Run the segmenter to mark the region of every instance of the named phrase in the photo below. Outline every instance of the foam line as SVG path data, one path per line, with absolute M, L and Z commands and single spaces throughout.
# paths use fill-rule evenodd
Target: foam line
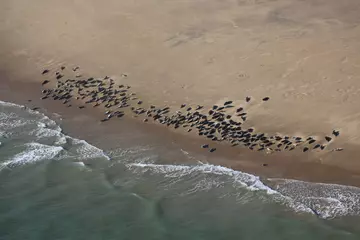
M 313 209 L 303 204 L 298 202 L 287 196 L 283 195 L 277 191 L 267 186 L 262 182 L 258 176 L 250 175 L 252 174 L 245 173 L 221 166 L 217 166 L 209 164 L 204 164 L 191 166 L 177 165 L 163 165 L 140 163 L 134 163 L 126 165 L 131 169 L 136 168 L 140 168 L 145 170 L 149 170 L 155 173 L 159 174 L 163 174 L 169 178 L 181 178 L 185 176 L 190 175 L 195 172 L 196 173 L 212 174 L 226 176 L 231 178 L 233 182 L 240 185 L 248 190 L 253 191 L 260 191 L 264 192 L 270 196 L 273 200 L 289 207 L 296 211 L 300 212 L 304 212 L 312 214 L 316 214 Z M 197 186 L 198 190 L 201 187 Z

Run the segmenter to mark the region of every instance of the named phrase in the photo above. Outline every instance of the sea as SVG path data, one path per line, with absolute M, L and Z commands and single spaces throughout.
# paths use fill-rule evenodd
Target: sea
M 179 145 L 158 143 L 140 129 L 128 127 L 124 128 L 123 134 L 94 134 L 89 132 L 88 139 L 93 139 L 91 144 L 84 140 L 72 136 L 71 131 L 66 132 L 62 129 L 66 121 L 60 113 L 55 117 L 16 104 L 0 101 L 0 239 L 8 240 L 73 239 L 100 240 L 122 239 L 141 240 L 166 240 L 258 239 L 281 240 L 360 239 L 360 188 L 333 184 L 313 183 L 287 179 L 267 179 L 247 173 L 207 163 L 205 158 L 184 150 Z M 73 124 L 73 128 L 83 128 L 81 124 Z

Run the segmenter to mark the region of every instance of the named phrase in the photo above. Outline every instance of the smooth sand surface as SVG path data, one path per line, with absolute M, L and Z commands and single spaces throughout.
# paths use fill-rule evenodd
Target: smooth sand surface
M 21 79 L 25 81 L 43 81 L 39 73 L 45 68 L 57 68 L 62 64 L 78 65 L 89 75 L 109 75 L 128 84 L 145 99 L 154 103 L 178 106 L 184 102 L 210 106 L 228 99 L 237 100 L 237 104 L 243 104 L 245 96 L 252 96 L 253 100 L 247 108 L 249 115 L 247 126 L 255 126 L 258 131 L 290 135 L 317 136 L 322 139 L 336 128 L 342 133 L 328 148 L 344 147 L 344 152 L 316 152 L 303 154 L 303 159 L 334 165 L 360 172 L 359 146 L 360 138 L 360 2 L 356 0 L 339 1 L 335 0 L 273 0 L 253 1 L 231 0 L 140 0 L 136 1 L 120 0 L 71 0 L 58 1 L 48 0 L 1 0 L 0 5 L 0 66 L 1 74 L 13 79 Z M 262 104 L 261 99 L 267 95 L 272 99 Z M 122 77 L 123 72 L 127 74 L 127 78 Z

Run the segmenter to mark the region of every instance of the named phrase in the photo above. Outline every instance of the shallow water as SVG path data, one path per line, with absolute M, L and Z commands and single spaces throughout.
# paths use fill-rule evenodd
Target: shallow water
M 119 141 L 118 146 L 106 147 L 102 150 L 83 141 L 63 134 L 59 124 L 42 114 L 11 103 L 0 102 L 0 239 L 232 239 L 360 239 L 360 188 L 337 185 L 310 183 L 284 179 L 263 179 L 253 175 L 204 163 L 200 157 L 176 148 L 137 140 L 142 133 L 135 129 L 129 129 L 123 136 L 127 143 Z M 190 160 L 187 162 L 176 160 L 179 155 Z M 100 136 L 96 141 L 104 141 Z

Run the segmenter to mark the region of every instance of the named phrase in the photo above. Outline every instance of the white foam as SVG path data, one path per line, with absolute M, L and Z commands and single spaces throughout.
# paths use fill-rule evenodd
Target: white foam
M 16 119 L 17 115 L 13 113 L 7 114 L 0 112 L 0 128 L 4 131 L 9 131 L 16 128 L 21 127 L 27 124 L 27 123 L 19 119 Z
M 50 146 L 56 149 L 63 149 L 62 147 L 67 143 L 67 139 L 72 140 L 72 144 L 75 149 L 75 155 L 69 152 L 62 157 L 70 157 L 74 156 L 78 159 L 105 158 L 105 159 L 110 160 L 110 159 L 102 150 L 91 145 L 84 140 L 82 140 L 70 137 L 62 133 L 62 130 L 58 124 L 42 113 L 29 109 L 25 110 L 23 106 L 12 103 L 0 101 L 0 107 L 11 107 L 17 110 L 25 111 L 29 114 L 29 118 L 25 118 L 15 113 L 10 108 L 8 113 L 4 113 L 0 112 L 0 129 L 7 130 L 4 134 L 15 127 L 28 125 L 32 124 L 35 126 L 25 135 L 36 137 L 32 140 L 35 142 L 45 138 L 55 138 L 54 146 Z M 21 162 L 26 158 L 26 153 L 24 156 L 20 155 L 17 155 L 17 161 L 11 160 L 15 163 L 18 161 Z M 37 153 L 41 154 L 40 149 L 36 150 L 32 149 L 28 154 L 33 154 Z M 29 158 L 37 161 L 40 157 L 32 156 L 34 157 Z
M 199 180 L 195 185 L 184 194 L 191 194 L 200 191 L 207 191 L 213 188 L 222 187 L 225 183 L 221 176 L 225 176 L 238 187 L 243 187 L 251 191 L 258 191 L 266 193 L 273 200 L 300 212 L 314 213 L 323 218 L 330 218 L 340 216 L 355 214 L 360 214 L 360 189 L 356 188 L 333 184 L 324 184 L 308 183 L 294 180 L 274 179 L 270 180 L 279 182 L 273 189 L 267 186 L 261 181 L 259 177 L 224 167 L 201 163 L 194 166 L 170 165 L 159 165 L 154 163 L 157 158 L 157 155 L 146 154 L 145 158 L 143 152 L 150 149 L 142 147 L 125 151 L 121 150 L 121 155 L 128 157 L 135 153 L 135 157 L 127 160 L 126 166 L 130 169 L 143 173 L 149 171 L 153 173 L 162 174 L 167 178 L 171 178 L 169 182 L 174 183 L 182 181 L 182 177 L 190 175 L 196 177 L 200 173 L 212 175 L 208 178 Z M 22 127 L 28 124 L 34 124 L 34 128 L 31 135 L 36 137 L 35 141 L 47 137 L 56 137 L 55 146 L 50 146 L 34 142 L 25 144 L 26 150 L 5 161 L 0 164 L 0 170 L 5 167 L 15 167 L 27 164 L 54 158 L 61 152 L 68 139 L 72 140 L 71 148 L 75 147 L 75 154 L 68 152 L 62 155 L 66 157 L 75 157 L 75 159 L 104 158 L 108 160 L 110 159 L 102 150 L 95 147 L 83 140 L 75 139 L 63 134 L 61 128 L 52 120 L 43 114 L 32 110 L 27 109 L 27 112 L 33 117 L 30 119 L 20 118 L 16 113 L 4 113 L 0 111 L 0 130 L 2 136 L 7 136 L 11 130 L 17 127 Z M 0 106 L 11 107 L 15 107 L 25 111 L 23 107 L 19 105 L 0 101 Z M 77 162 L 76 164 L 82 167 L 86 167 L 83 162 Z M 213 180 L 213 174 L 220 177 Z M 186 155 L 190 155 L 186 152 L 182 151 Z
M 58 138 L 60 139 L 62 135 L 61 130 L 62 129 L 54 129 L 48 128 L 48 125 L 42 122 L 38 122 L 40 123 L 37 123 L 37 128 L 36 128 L 28 134 L 31 135 L 33 135 L 38 139 L 48 138 L 53 137 Z
M 269 181 L 275 182 L 275 187 L 277 191 L 294 199 L 299 202 L 311 207 L 321 218 L 331 218 L 349 215 L 360 215 L 360 188 L 336 184 L 314 183 L 306 182 L 297 180 L 283 179 L 269 179 Z
M 180 194 L 181 196 L 195 193 L 201 191 L 208 191 L 214 188 L 219 188 L 224 186 L 224 183 L 213 179 L 203 179 L 198 181 L 197 182 L 192 189 L 190 189 L 185 192 Z
M 121 162 L 126 163 L 126 162 L 137 163 L 145 163 L 143 162 L 149 163 L 153 163 L 158 159 L 158 155 L 153 152 L 155 151 L 150 151 L 153 149 L 149 146 L 135 146 L 135 147 L 124 149 L 119 148 L 110 152 L 109 155 L 114 159 L 121 159 Z
M 136 163 L 128 164 L 128 166 L 133 167 L 139 167 L 147 169 L 151 169 L 155 172 L 165 174 L 166 177 L 182 177 L 190 174 L 194 172 L 198 172 L 207 173 L 218 175 L 226 175 L 233 178 L 237 182 L 245 186 L 249 187 L 250 190 L 263 190 L 270 194 L 278 193 L 277 192 L 266 186 L 260 181 L 259 177 L 249 174 L 237 171 L 221 166 L 217 166 L 209 164 L 205 164 L 193 166 L 173 165 L 160 165 L 154 164 Z
M 14 103 L 2 101 L 0 99 L 0 104 L 7 107 L 16 107 L 18 108 L 25 107 Z
M 17 154 L 10 159 L 5 161 L 0 164 L 4 167 L 14 167 L 23 165 L 28 163 L 32 163 L 44 160 L 51 159 L 52 159 L 64 149 L 61 147 L 53 146 L 49 146 L 37 143 L 28 143 L 24 145 L 26 149 L 20 153 Z
M 85 167 L 85 164 L 82 162 L 75 162 L 73 163 L 82 167 Z
M 73 145 L 78 145 L 77 149 L 76 147 L 77 158 L 85 160 L 93 158 L 105 158 L 106 160 L 110 160 L 110 159 L 104 152 L 104 151 L 88 143 L 84 140 L 80 140 L 78 139 L 72 138 L 73 142 Z
M 285 205 L 296 211 L 314 214 L 313 210 L 305 205 L 296 201 L 289 197 L 285 196 L 262 183 L 259 177 L 231 169 L 221 166 L 217 166 L 209 164 L 205 164 L 192 166 L 174 165 L 164 165 L 140 163 L 132 163 L 127 165 L 128 168 L 136 171 L 140 169 L 142 173 L 149 171 L 159 174 L 163 174 L 165 177 L 170 178 L 180 179 L 185 176 L 194 174 L 198 176 L 198 173 L 211 174 L 228 177 L 237 185 L 245 188 L 251 191 L 260 191 L 265 193 L 275 201 Z M 213 186 L 220 186 L 221 182 L 212 182 L 205 181 L 199 182 L 192 189 L 188 190 L 188 193 L 193 193 L 200 190 L 209 190 Z
M 78 168 L 82 170 L 91 171 L 91 168 L 89 168 L 83 163 L 85 162 L 73 162 L 74 165 L 78 167 Z

